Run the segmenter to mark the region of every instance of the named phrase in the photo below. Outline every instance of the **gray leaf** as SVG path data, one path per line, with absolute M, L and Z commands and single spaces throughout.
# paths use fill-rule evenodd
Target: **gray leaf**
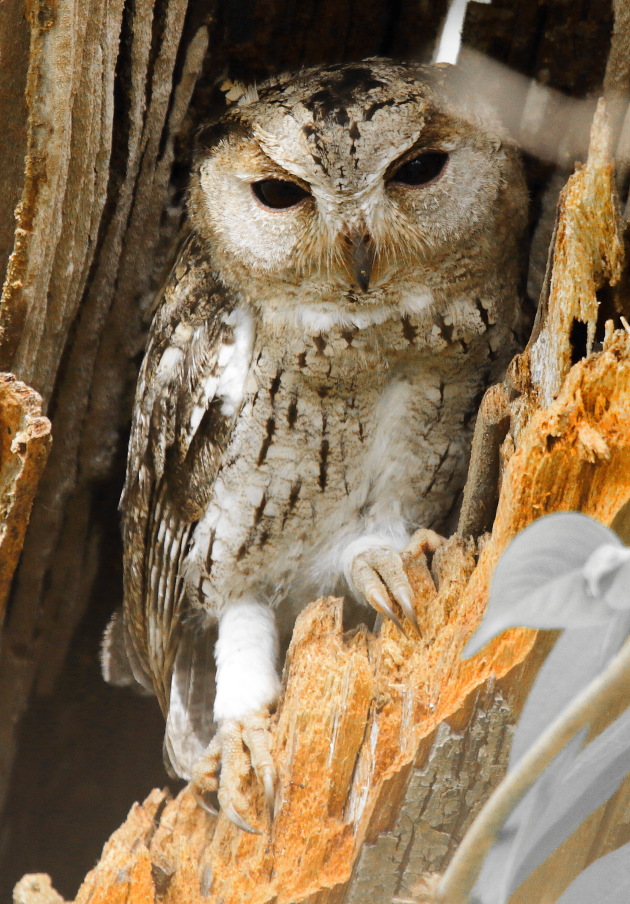
M 509 627 L 524 626 L 547 628 L 575 627 L 598 624 L 610 617 L 610 607 L 602 600 L 596 599 L 589 593 L 582 569 L 589 556 L 601 545 L 624 546 L 614 533 L 589 517 L 576 513 L 556 513 L 534 522 L 515 538 L 500 559 L 494 574 L 488 608 L 480 627 L 463 652 L 464 658 L 474 655 L 493 637 Z
M 517 601 L 511 600 L 493 587 L 488 608 L 478 630 L 463 650 L 462 657 L 466 658 L 475 655 L 494 637 L 511 627 L 558 628 L 593 626 L 603 623 L 611 616 L 611 610 L 603 600 L 596 600 L 587 593 L 584 579 L 581 569 L 576 569 L 541 586 Z
M 595 861 L 571 884 L 558 901 L 557 904 L 611 904 L 627 904 L 630 896 L 630 844 L 626 844 L 617 850 Z
M 510 886 L 510 893 L 522 882 L 595 810 L 613 795 L 630 769 L 630 708 L 585 748 L 575 759 L 565 775 L 553 785 L 547 798 L 545 809 L 533 825 L 532 830 L 515 859 L 516 868 Z
M 630 618 L 628 613 L 623 613 L 600 625 L 584 628 L 571 629 L 564 632 L 545 661 L 528 696 L 513 738 L 509 768 L 511 769 L 545 729 L 550 725 L 572 699 L 588 685 L 620 649 L 630 628 Z
M 630 564 L 630 549 L 610 544 L 603 544 L 590 555 L 583 569 L 588 589 L 593 596 L 604 596 L 616 579 L 620 568 Z M 621 608 L 627 608 L 626 604 Z
M 611 608 L 619 610 L 626 610 L 630 609 L 630 562 L 626 562 L 614 575 L 614 578 L 604 594 L 604 600 Z
M 492 847 L 485 859 L 482 870 L 474 890 L 481 904 L 505 904 L 509 896 L 514 871 L 521 858 L 521 853 L 537 823 L 553 788 L 570 766 L 584 741 L 584 731 L 569 742 L 559 753 L 514 809 L 506 821 L 499 837 Z

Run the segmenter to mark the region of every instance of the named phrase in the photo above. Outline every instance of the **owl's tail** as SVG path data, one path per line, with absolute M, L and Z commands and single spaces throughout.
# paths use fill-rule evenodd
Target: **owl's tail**
M 171 679 L 163 752 L 165 766 L 170 776 L 190 780 L 193 766 L 208 746 L 215 732 L 215 726 L 212 716 L 215 693 L 215 673 L 214 648 L 217 632 L 216 625 L 203 625 L 192 619 L 182 624 L 178 633 L 177 649 Z M 154 689 L 151 679 L 140 663 L 126 630 L 122 609 L 117 609 L 104 632 L 101 648 L 101 668 L 104 679 L 115 687 L 130 687 L 142 695 L 154 695 Z
M 103 634 L 100 653 L 101 670 L 105 681 L 114 686 L 123 687 L 130 687 L 142 695 L 153 695 L 154 691 L 151 680 L 146 671 L 142 666 L 135 652 L 125 626 L 122 608 L 118 608 L 111 618 Z
M 165 766 L 170 773 L 190 781 L 193 767 L 208 746 L 215 732 L 215 724 L 212 717 L 215 692 L 215 671 L 214 650 L 217 630 L 215 625 L 202 625 L 195 621 L 188 621 L 182 625 L 172 674 L 169 705 L 167 717 L 163 751 Z

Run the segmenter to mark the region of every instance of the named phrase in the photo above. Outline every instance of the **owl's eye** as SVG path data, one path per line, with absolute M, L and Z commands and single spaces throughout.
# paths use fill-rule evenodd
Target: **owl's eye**
M 267 179 L 252 183 L 252 190 L 257 199 L 265 206 L 272 209 L 287 209 L 296 206 L 309 196 L 309 192 L 293 182 L 284 180 Z
M 428 151 L 401 165 L 393 174 L 390 181 L 413 187 L 425 185 L 434 181 L 441 175 L 448 159 L 448 153 L 440 151 Z

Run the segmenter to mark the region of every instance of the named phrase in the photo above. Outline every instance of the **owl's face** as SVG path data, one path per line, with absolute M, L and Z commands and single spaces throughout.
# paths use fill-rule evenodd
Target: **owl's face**
M 371 59 L 362 63 L 306 71 L 265 83 L 201 135 L 200 151 L 189 198 L 193 222 L 204 237 L 218 274 L 226 284 L 269 313 L 299 312 L 321 324 L 321 315 L 359 317 L 396 306 L 412 309 L 430 304 L 468 277 L 464 270 L 470 257 L 473 270 L 501 263 L 497 245 L 509 240 L 522 224 L 524 190 L 515 149 L 478 124 L 478 115 L 453 99 L 451 66 L 416 67 Z

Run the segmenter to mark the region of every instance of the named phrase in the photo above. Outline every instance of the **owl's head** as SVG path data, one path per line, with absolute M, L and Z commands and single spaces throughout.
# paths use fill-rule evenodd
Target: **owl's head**
M 450 297 L 481 273 L 501 275 L 523 229 L 526 201 L 518 155 L 456 81 L 454 67 L 409 65 L 376 60 L 311 69 L 273 79 L 250 91 L 219 120 L 201 130 L 189 201 L 192 223 L 204 239 L 220 280 L 271 316 L 297 316 L 319 328 L 330 318 L 355 321 L 395 306 L 413 310 Z

